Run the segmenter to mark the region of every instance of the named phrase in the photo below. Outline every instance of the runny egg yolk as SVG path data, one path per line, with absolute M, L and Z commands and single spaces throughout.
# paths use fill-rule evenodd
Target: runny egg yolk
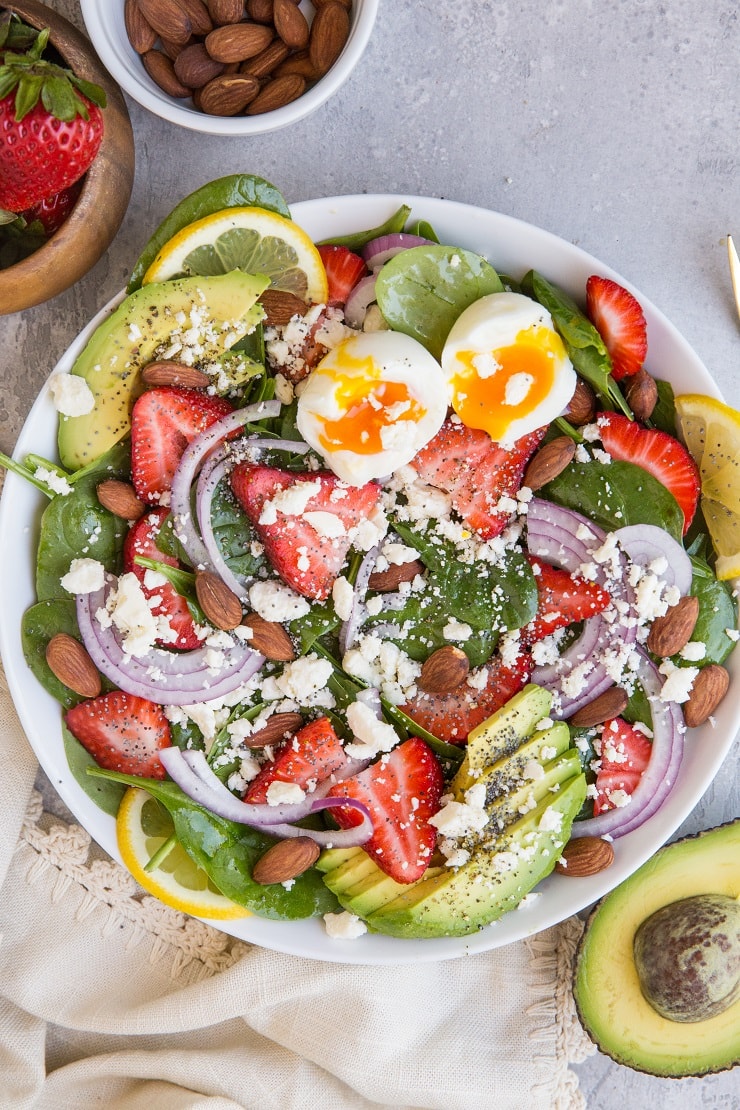
M 343 359 L 351 373 L 343 373 L 341 369 L 324 369 L 323 373 L 333 387 L 334 401 L 341 414 L 335 419 L 323 418 L 319 440 L 321 447 L 328 453 L 341 449 L 364 455 L 379 454 L 384 448 L 382 431 L 400 420 L 419 422 L 426 414 L 426 408 L 412 397 L 406 382 L 381 380 L 379 367 L 372 358 L 352 359 L 345 354 Z

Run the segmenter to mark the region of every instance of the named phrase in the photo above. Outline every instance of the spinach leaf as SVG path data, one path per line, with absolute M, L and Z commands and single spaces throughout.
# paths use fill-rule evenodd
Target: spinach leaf
M 159 226 L 147 243 L 134 268 L 127 289 L 128 294 L 141 287 L 143 277 L 161 248 L 178 232 L 188 225 L 213 213 L 232 207 L 262 207 L 290 219 L 290 211 L 281 193 L 273 185 L 261 178 L 248 174 L 237 174 L 220 178 L 205 185 L 183 199 Z
M 323 882 L 321 875 L 312 868 L 297 878 L 289 892 L 281 884 L 261 885 L 252 880 L 252 868 L 256 862 L 275 841 L 260 831 L 216 816 L 192 801 L 175 783 L 132 776 L 95 768 L 90 772 L 96 777 L 144 789 L 165 807 L 172 819 L 177 839 L 183 848 L 206 873 L 217 889 L 237 903 L 266 918 L 283 920 L 304 918 L 336 911 L 338 904 Z
M 376 300 L 385 319 L 393 329 L 409 335 L 421 342 L 435 358 L 439 358 L 445 341 L 454 323 L 465 308 L 485 295 L 502 291 L 503 286 L 496 272 L 482 256 L 456 247 L 431 245 L 416 247 L 401 252 L 387 262 L 379 272 L 376 284 Z
M 217 488 L 213 497 L 211 516 L 213 529 L 217 544 L 227 564 L 234 574 L 249 578 L 254 576 L 266 565 L 264 555 L 260 553 L 258 548 L 252 546 L 257 537 L 245 514 L 232 494 L 227 484 L 222 481 Z
M 681 543 L 683 524 L 683 514 L 674 497 L 659 481 L 646 471 L 632 463 L 612 460 L 609 464 L 594 460 L 587 463 L 572 462 L 563 473 L 544 487 L 540 495 L 565 507 L 580 512 L 608 531 L 624 526 L 645 523 L 658 525 Z
M 677 654 L 672 661 L 679 666 L 707 665 L 712 663 L 721 664 L 726 660 L 736 646 L 727 634 L 726 629 L 735 629 L 737 621 L 736 605 L 731 590 L 726 582 L 717 580 L 706 560 L 692 554 L 691 559 L 693 573 L 690 594 L 699 599 L 699 616 L 690 640 L 706 644 L 706 654 L 697 664 L 684 660 Z
M 62 732 L 65 753 L 70 770 L 75 780 L 96 805 L 106 813 L 115 816 L 126 788 L 120 783 L 100 778 L 93 778 L 91 772 L 100 769 L 94 759 L 72 734 L 63 723 Z
M 319 245 L 342 245 L 355 252 L 359 251 L 374 239 L 386 235 L 402 232 L 411 211 L 409 206 L 403 205 L 387 220 L 382 224 L 372 229 L 322 240 Z
M 23 615 L 21 626 L 21 640 L 24 657 L 30 669 L 46 691 L 66 708 L 70 708 L 84 699 L 56 678 L 46 662 L 46 647 L 53 636 L 62 631 L 80 640 L 74 600 L 68 594 L 66 599 L 51 599 L 40 602 L 30 607 Z
M 73 490 L 70 494 L 55 496 L 44 511 L 41 522 L 37 556 L 36 589 L 38 599 L 62 598 L 69 599 L 69 595 L 60 584 L 60 578 L 68 572 L 72 560 L 83 556 L 98 560 L 111 572 L 117 571 L 124 539 L 128 531 L 127 522 L 115 516 L 102 506 L 97 498 L 96 487 L 104 478 L 127 478 L 129 474 L 129 447 L 126 441 L 117 444 L 97 460 L 75 474 Z
M 670 382 L 655 379 L 658 392 L 658 400 L 651 416 L 650 421 L 652 426 L 676 437 L 676 420 L 674 392 Z
M 410 234 L 425 238 L 435 243 L 441 242 L 432 225 L 428 221 L 422 220 L 416 220 L 408 226 L 407 231 Z

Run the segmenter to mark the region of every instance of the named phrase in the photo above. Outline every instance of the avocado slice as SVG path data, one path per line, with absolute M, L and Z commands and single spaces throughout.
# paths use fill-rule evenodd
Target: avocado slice
M 373 864 L 374 872 L 347 889 L 339 899 L 344 908 L 366 919 L 371 914 L 404 893 L 409 887 L 397 882 Z M 445 873 L 445 867 L 432 866 L 427 869 L 423 878 L 431 878 Z
M 492 835 L 499 835 L 510 824 L 549 795 L 558 792 L 562 785 L 581 772 L 581 762 L 577 750 L 569 749 L 544 765 L 542 777 L 532 780 L 524 780 L 520 786 L 500 796 L 487 805 L 489 815 L 489 824 L 483 832 L 484 838 L 483 843 L 487 843 L 489 828 Z
M 263 317 L 263 310 L 254 302 L 269 284 L 269 278 L 235 271 L 212 277 L 190 277 L 148 285 L 127 296 L 94 332 L 72 368 L 71 373 L 83 377 L 93 393 L 96 403 L 89 414 L 72 417 L 60 415 L 58 442 L 60 460 L 67 469 L 76 470 L 102 455 L 129 431 L 131 406 L 142 389 L 139 370 L 156 357 L 164 357 L 174 338 L 191 328 L 196 329 L 198 344 L 202 349 L 198 361 L 213 361 L 254 329 Z
M 570 731 L 566 722 L 557 722 L 547 729 L 538 730 L 529 739 L 525 739 L 516 749 L 491 763 L 479 774 L 471 774 L 469 765 L 462 763 L 451 785 L 452 791 L 461 799 L 468 788 L 476 784 L 485 783 L 487 803 L 520 785 L 524 769 L 533 761 L 545 764 L 565 752 L 571 745 Z
M 606 1055 L 636 1070 L 664 1077 L 699 1076 L 728 1069 L 740 1062 L 740 998 L 719 1014 L 696 1021 L 669 1020 L 654 1009 L 643 995 L 634 954 L 635 937 L 641 925 L 661 908 L 698 895 L 723 895 L 732 899 L 740 899 L 740 819 L 666 846 L 600 902 L 589 919 L 577 953 L 574 993 L 580 1019 L 589 1036 Z

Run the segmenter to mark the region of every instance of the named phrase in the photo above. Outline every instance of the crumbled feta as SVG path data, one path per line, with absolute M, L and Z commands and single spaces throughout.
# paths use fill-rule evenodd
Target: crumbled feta
M 354 599 L 354 590 L 347 578 L 343 576 L 339 576 L 333 583 L 331 595 L 337 617 L 343 622 L 349 620 L 352 612 Z
M 336 514 L 325 511 L 317 510 L 304 512 L 302 518 L 311 525 L 320 537 L 334 539 L 345 535 L 346 531 L 343 521 Z
M 689 699 L 694 682 L 699 673 L 699 668 L 689 667 L 681 668 L 677 667 L 669 660 L 664 660 L 659 667 L 659 671 L 667 677 L 660 691 L 660 701 L 668 702 L 684 703 Z
M 297 783 L 285 782 L 279 780 L 275 780 L 268 785 L 265 796 L 268 805 L 273 806 L 299 804 L 305 799 L 306 795 L 304 791 Z
M 63 416 L 74 417 L 86 415 L 95 408 L 95 398 L 86 380 L 81 375 L 66 373 L 57 373 L 50 379 L 49 388 L 55 408 Z
M 327 913 L 323 915 L 327 935 L 333 939 L 340 939 L 347 940 L 356 939 L 367 932 L 367 927 L 364 921 L 356 915 L 348 911 L 343 911 L 339 913 Z
M 308 601 L 286 584 L 276 579 L 256 581 L 249 589 L 249 600 L 251 607 L 259 616 L 268 621 L 281 623 L 305 616 L 310 612 L 310 605 Z
M 465 641 L 472 636 L 473 630 L 471 626 L 452 617 L 444 627 L 442 631 L 444 639 L 448 641 Z
M 42 482 L 54 493 L 61 496 L 65 496 L 71 493 L 73 488 L 67 479 L 63 475 L 52 469 L 39 466 L 34 469 L 34 477 L 38 480 Z
M 372 708 L 362 702 L 355 701 L 348 706 L 346 713 L 347 723 L 352 732 L 356 742 L 351 742 L 345 745 L 346 752 L 353 758 L 363 759 L 372 758 L 381 753 L 390 751 L 399 743 L 399 736 L 391 725 L 379 720 Z
M 60 580 L 62 587 L 70 593 L 77 594 L 89 594 L 102 589 L 105 583 L 105 568 L 99 561 L 89 558 L 76 558 L 71 561 L 69 571 Z

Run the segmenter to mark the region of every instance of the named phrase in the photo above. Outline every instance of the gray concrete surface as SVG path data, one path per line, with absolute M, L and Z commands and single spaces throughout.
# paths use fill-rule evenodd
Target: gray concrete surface
M 740 403 L 740 327 L 731 298 L 724 239 L 728 231 L 740 238 L 737 101 L 740 30 L 737 5 L 726 0 L 553 0 L 549 3 L 472 0 L 383 0 L 371 44 L 349 83 L 317 113 L 288 130 L 248 140 L 198 136 L 172 127 L 130 102 L 137 147 L 137 173 L 131 205 L 120 232 L 106 256 L 76 287 L 46 305 L 0 320 L 0 366 L 5 386 L 0 397 L 0 449 L 10 451 L 32 400 L 57 359 L 90 315 L 123 285 L 142 244 L 177 199 L 214 177 L 237 171 L 255 172 L 278 184 L 290 202 L 331 194 L 393 192 L 454 198 L 514 215 L 578 244 L 627 277 L 673 321 L 712 372 L 728 400 Z M 643 1109 L 659 1104 L 663 1110 L 734 1110 L 740 1106 L 739 1071 L 697 1080 L 667 1081 L 637 1074 L 597 1054 L 577 1069 L 589 1110 Z M 739 815 L 737 743 L 733 755 L 681 831 L 692 832 Z M 81 24 L 75 0 L 51 0 L 51 5 Z

